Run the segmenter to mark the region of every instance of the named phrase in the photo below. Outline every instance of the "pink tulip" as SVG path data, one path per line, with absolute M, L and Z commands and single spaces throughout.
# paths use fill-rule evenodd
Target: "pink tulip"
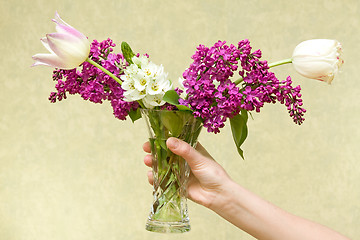
M 86 36 L 74 28 L 69 25 L 61 19 L 58 13 L 56 11 L 55 17 L 52 21 L 56 23 L 56 33 L 46 34 L 46 37 L 42 38 L 41 42 L 50 53 L 46 54 L 37 54 L 32 57 L 36 61 L 32 66 L 44 65 L 58 68 L 63 69 L 72 69 L 77 67 L 84 62 L 88 58 L 90 51 L 90 43 Z

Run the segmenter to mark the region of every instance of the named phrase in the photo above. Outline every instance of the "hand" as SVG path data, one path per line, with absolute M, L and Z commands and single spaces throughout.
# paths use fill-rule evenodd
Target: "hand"
M 195 150 L 188 144 L 176 138 L 169 138 L 166 143 L 168 148 L 174 153 L 184 158 L 191 168 L 191 173 L 187 188 L 188 196 L 193 201 L 211 209 L 228 221 L 256 238 L 260 240 L 276 239 L 299 240 L 307 239 L 308 240 L 322 239 L 333 240 L 349 240 L 349 239 L 334 231 L 321 225 L 291 214 L 281 209 L 261 198 L 232 181 L 223 168 L 217 163 L 213 159 L 207 151 L 198 143 Z M 147 155 L 144 159 L 145 164 L 150 167 L 152 164 L 152 155 Z M 150 153 L 150 145 L 148 142 L 143 145 L 144 152 Z M 151 184 L 153 183 L 153 176 L 151 170 L 148 174 L 148 179 Z
M 190 177 L 187 188 L 187 197 L 193 201 L 211 209 L 213 207 L 213 203 L 218 202 L 218 198 L 222 197 L 222 192 L 226 190 L 227 183 L 231 180 L 225 171 L 211 156 L 200 143 L 197 144 L 196 149 L 192 148 L 188 143 L 175 138 L 169 138 L 166 143 L 168 148 L 174 153 L 184 158 L 190 167 L 191 171 Z M 144 161 L 145 164 L 150 167 L 152 166 L 152 156 L 150 154 L 145 156 Z M 150 153 L 150 143 L 146 142 L 143 146 L 144 152 Z M 151 185 L 153 183 L 153 177 L 151 169 L 148 173 L 148 179 Z

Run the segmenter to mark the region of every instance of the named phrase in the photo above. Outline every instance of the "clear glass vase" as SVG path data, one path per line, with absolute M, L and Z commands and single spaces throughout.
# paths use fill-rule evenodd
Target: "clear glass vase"
M 174 233 L 186 232 L 190 230 L 186 194 L 186 186 L 190 172 L 190 169 L 184 159 L 172 153 L 166 146 L 166 140 L 170 137 L 175 137 L 188 142 L 191 146 L 195 146 L 198 137 L 202 128 L 202 124 L 200 120 L 195 119 L 193 115 L 187 111 L 176 111 L 143 109 L 141 113 L 147 124 L 150 136 L 149 140 L 151 145 L 151 151 L 153 159 L 152 169 L 154 178 L 153 191 L 153 202 L 149 216 L 146 225 L 146 229 L 153 232 Z

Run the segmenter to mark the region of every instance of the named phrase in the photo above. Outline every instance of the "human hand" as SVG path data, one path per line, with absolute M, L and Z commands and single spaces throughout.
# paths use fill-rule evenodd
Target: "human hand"
M 187 162 L 191 170 L 191 172 L 187 188 L 187 197 L 193 201 L 211 209 L 216 201 L 217 204 L 219 199 L 223 197 L 223 192 L 227 190 L 227 183 L 231 181 L 231 179 L 222 167 L 217 163 L 200 143 L 197 144 L 196 149 L 192 148 L 189 144 L 176 138 L 169 138 L 166 143 L 168 148 L 174 153 L 184 158 Z M 150 154 L 145 156 L 144 161 L 145 165 L 152 167 L 152 156 Z M 150 143 L 146 142 L 143 146 L 144 152 L 151 153 Z M 153 183 L 153 175 L 151 169 L 148 173 L 148 179 L 151 185 Z
M 187 162 L 191 170 L 190 177 L 187 188 L 188 198 L 214 211 L 233 224 L 258 239 L 289 239 L 293 240 L 304 239 L 324 239 L 349 240 L 349 239 L 330 229 L 318 224 L 288 213 L 254 194 L 232 181 L 223 168 L 217 163 L 213 159 L 207 151 L 198 143 L 195 150 L 188 144 L 176 138 L 169 138 L 166 143 L 168 148 L 174 153 L 184 158 Z M 147 155 L 144 159 L 145 164 L 151 168 L 152 163 L 152 155 Z M 150 143 L 146 142 L 143 146 L 145 152 L 150 153 Z M 153 176 L 151 170 L 148 174 L 148 179 L 151 184 L 153 183 Z

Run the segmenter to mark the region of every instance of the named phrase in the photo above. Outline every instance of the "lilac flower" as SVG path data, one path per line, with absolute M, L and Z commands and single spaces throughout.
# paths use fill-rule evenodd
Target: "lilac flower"
M 182 100 L 183 104 L 189 104 L 193 111 L 194 116 L 203 119 L 204 125 L 209 132 L 219 133 L 227 118 L 231 118 L 238 114 L 242 109 L 259 112 L 265 103 L 274 103 L 278 101 L 286 105 L 290 115 L 296 124 L 301 124 L 304 118 L 305 109 L 301 108 L 302 104 L 300 90 L 300 86 L 293 88 L 291 85 L 291 78 L 289 77 L 284 81 L 280 82 L 273 73 L 268 71 L 269 68 L 266 61 L 260 61 L 261 55 L 261 51 L 256 49 L 253 53 L 248 39 L 239 42 L 237 48 L 233 45 L 226 45 L 226 42 L 219 41 L 210 48 L 200 44 L 192 58 L 193 62 L 190 66 L 183 74 L 183 85 L 186 90 L 187 96 L 185 100 Z M 233 82 L 230 80 L 237 68 L 240 63 L 242 70 L 238 71 L 243 81 Z
M 219 133 L 219 128 L 224 127 L 224 123 L 228 117 L 232 117 L 240 111 L 239 107 L 242 95 L 237 87 L 229 79 L 237 69 L 238 59 L 240 56 L 240 51 L 233 45 L 228 46 L 225 42 L 218 41 L 213 47 L 209 48 L 202 45 L 198 46 L 196 53 L 191 57 L 195 60 L 183 74 L 184 80 L 183 84 L 186 90 L 187 96 L 186 103 L 190 105 L 194 112 L 194 116 L 204 119 L 204 126 L 211 132 Z
M 241 107 L 249 111 L 255 110 L 259 113 L 262 106 L 263 108 L 264 103 L 274 103 L 278 101 L 286 106 L 291 117 L 293 118 L 294 122 L 300 125 L 304 120 L 303 116 L 306 110 L 302 108 L 302 101 L 300 91 L 301 90 L 300 86 L 292 87 L 292 82 L 290 76 L 286 80 L 280 82 L 276 77 L 274 73 L 267 71 L 270 70 L 266 61 L 260 61 L 261 54 L 260 49 L 251 54 L 251 47 L 248 40 L 243 40 L 238 43 L 240 51 L 248 53 L 248 56 L 242 55 L 241 62 L 243 69 L 240 73 L 244 81 L 241 86 L 246 90 L 242 93 L 246 96 Z
M 88 100 L 94 103 L 102 103 L 105 101 L 110 101 L 115 117 L 124 121 L 129 112 L 139 107 L 138 102 L 128 102 L 124 101 L 124 91 L 119 83 L 99 69 L 88 62 L 85 62 L 81 65 L 82 69 L 63 70 L 59 69 L 54 71 L 53 78 L 57 83 L 55 87 L 57 91 L 50 94 L 49 100 L 52 102 L 60 101 L 67 98 L 67 94 L 79 94 L 84 100 Z M 115 45 L 111 39 L 100 42 L 94 40 L 91 45 L 90 52 L 90 58 L 94 61 L 99 63 L 112 73 L 118 77 L 123 74 L 123 70 L 126 66 L 125 60 L 121 54 L 116 54 L 112 53 Z

